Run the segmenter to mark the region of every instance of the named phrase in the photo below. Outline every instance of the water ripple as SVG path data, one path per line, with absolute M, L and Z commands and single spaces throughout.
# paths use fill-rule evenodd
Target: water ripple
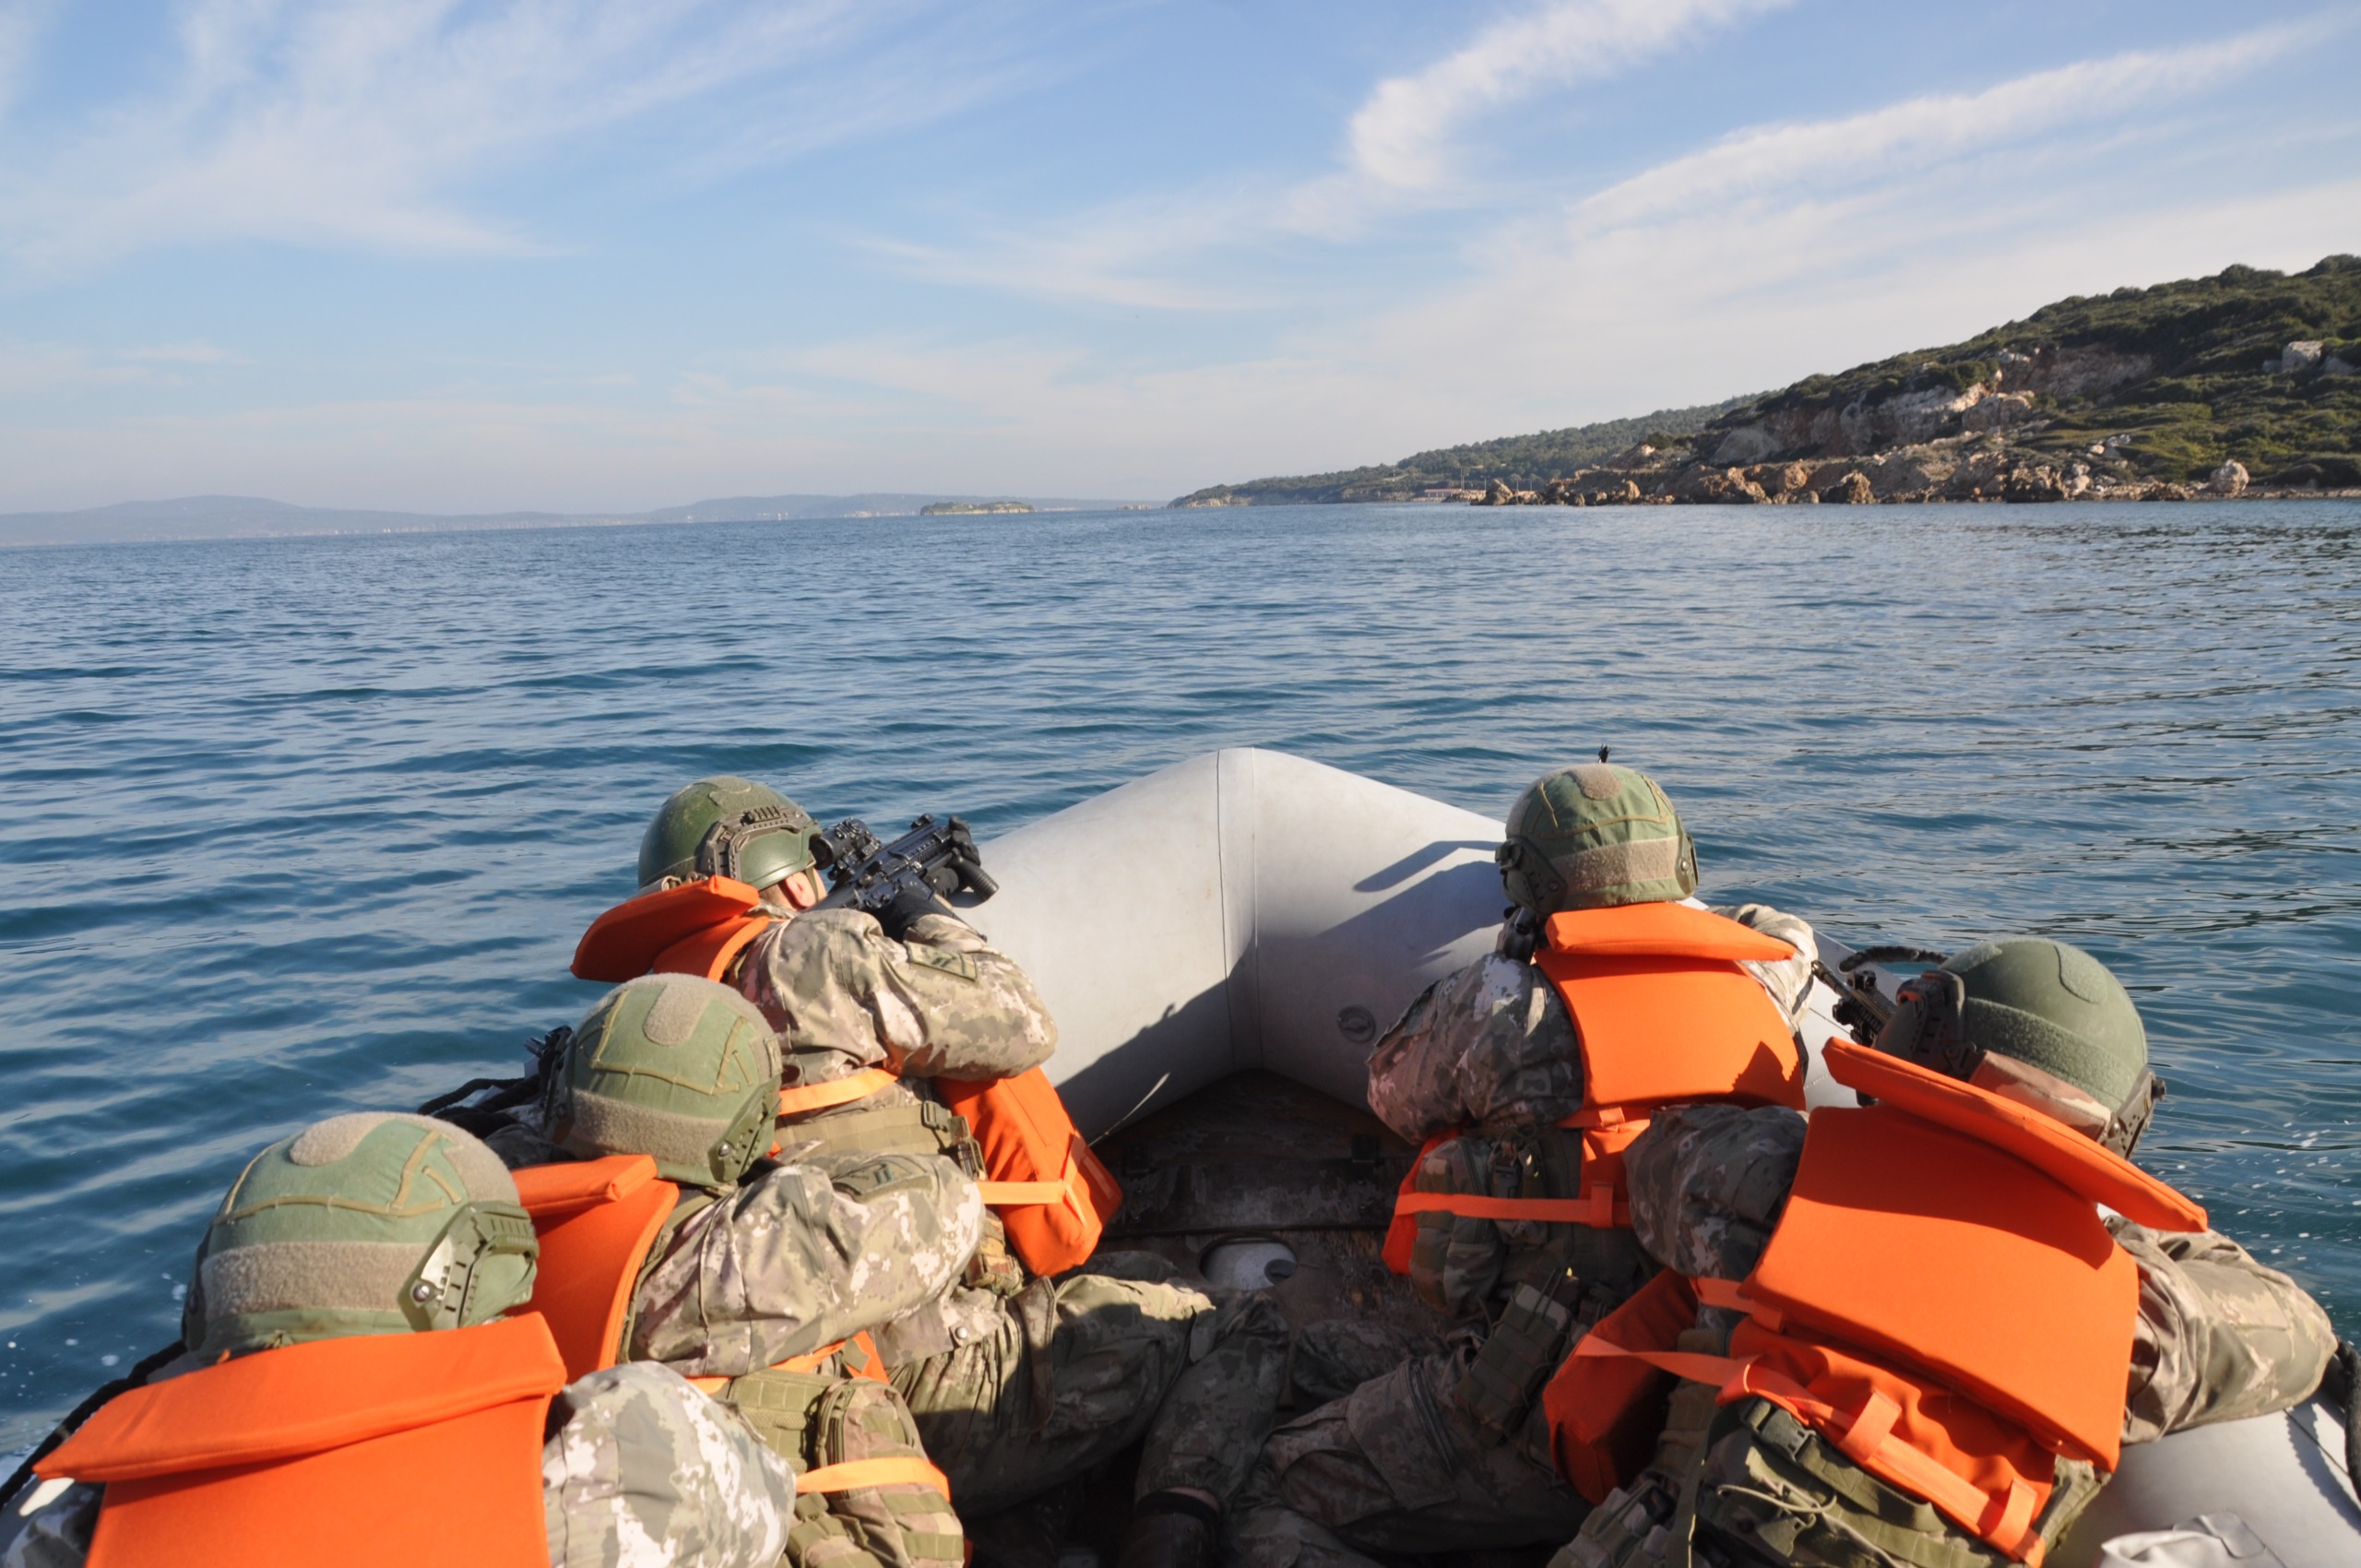
M 2361 908 L 2361 506 L 2327 503 L 2161 508 L 1464 509 L 1370 508 L 562 530 L 0 552 L 0 942 L 13 1004 L 0 1039 L 1 1446 L 19 1446 L 123 1357 L 170 1338 L 197 1228 L 242 1161 L 264 1141 L 336 1110 L 410 1104 L 469 1074 L 512 1065 L 527 1035 L 578 1014 L 596 992 L 564 975 L 579 929 L 623 890 L 646 814 L 684 778 L 725 768 L 778 781 L 822 817 L 956 809 L 993 834 L 1191 754 L 1235 742 L 1280 746 L 1497 814 L 1535 771 L 1605 745 L 1660 776 L 1693 820 L 1711 895 L 1786 904 L 1846 935 L 1955 945 L 1995 932 L 2052 932 L 2088 945 L 2134 985 L 2172 1095 L 2142 1155 L 2361 1334 L 2361 1030 L 2353 1006 Z M 720 582 L 782 586 L 718 604 Z

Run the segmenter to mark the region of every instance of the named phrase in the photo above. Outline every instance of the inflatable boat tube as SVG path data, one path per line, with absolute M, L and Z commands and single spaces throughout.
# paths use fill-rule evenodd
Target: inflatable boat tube
M 969 917 L 1027 970 L 1060 1026 L 1060 1047 L 1049 1069 L 1086 1137 L 1104 1134 L 1245 1068 L 1267 1069 L 1349 1104 L 1365 1105 L 1365 1060 L 1374 1040 L 1429 984 L 1491 950 L 1504 901 L 1492 857 L 1500 828 L 1486 817 L 1353 774 L 1269 750 L 1231 749 L 1186 760 L 989 842 L 984 858 L 1002 890 Z M 2341 1413 L 2317 1400 L 2289 1414 L 2194 1430 L 2126 1451 L 2118 1477 L 2050 1561 L 2058 1568 L 2266 1568 L 2361 1563 L 2361 1514 L 2342 1459 Z M 1851 1100 L 1820 1068 L 1835 996 L 1819 988 L 1801 1032 L 1812 1061 L 1807 1098 L 1816 1105 Z M 1833 967 L 1847 950 L 1823 936 L 1821 956 Z
M 1060 1047 L 1049 1067 L 1078 1127 L 1091 1139 L 1241 1069 L 1266 1068 L 1352 1105 L 1365 1103 L 1365 1059 L 1375 1039 L 1429 984 L 1491 950 L 1505 902 L 1493 858 L 1501 829 L 1486 817 L 1358 775 L 1274 751 L 1235 748 L 1188 759 L 985 844 L 984 858 L 1001 891 L 966 913 L 1031 976 L 1059 1026 Z M 1836 1028 L 1825 992 L 1816 993 L 1804 1034 L 1815 1068 L 1807 1094 L 1817 1104 L 1853 1099 L 1818 1068 L 1818 1049 Z

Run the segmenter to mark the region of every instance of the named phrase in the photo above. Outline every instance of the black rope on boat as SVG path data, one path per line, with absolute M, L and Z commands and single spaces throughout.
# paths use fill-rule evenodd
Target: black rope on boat
M 1904 944 L 1881 944 L 1857 950 L 1839 962 L 1838 969 L 1848 976 L 1863 966 L 1916 962 L 1940 965 L 1947 961 L 1949 956 L 1939 951 Z
M 2357 1489 L 2361 1489 L 2361 1352 L 2352 1342 L 2340 1340 L 2318 1392 L 2343 1408 L 2343 1457 L 2349 1481 Z
M 26 1458 L 0 1487 L 0 1511 L 11 1505 L 32 1475 L 36 1464 L 58 1447 L 103 1406 L 120 1395 L 145 1384 L 158 1370 L 185 1353 L 184 1344 L 178 1339 L 136 1363 L 125 1375 L 101 1385 L 73 1408 Z
M 520 1077 L 478 1077 L 418 1107 L 417 1114 L 445 1120 L 481 1136 L 506 1120 L 506 1113 L 539 1100 L 572 1038 L 572 1028 L 562 1026 L 530 1040 L 528 1047 L 535 1061 L 531 1071 Z M 464 1103 L 481 1093 L 485 1097 L 471 1104 Z

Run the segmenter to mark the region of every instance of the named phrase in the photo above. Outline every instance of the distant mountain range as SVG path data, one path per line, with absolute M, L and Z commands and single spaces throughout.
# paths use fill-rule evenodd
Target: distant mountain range
M 848 495 L 799 494 L 722 498 L 642 513 L 560 514 L 537 512 L 456 515 L 305 507 L 262 498 L 212 495 L 123 504 L 82 510 L 0 514 L 0 545 L 153 541 L 358 533 L 418 532 L 617 525 L 796 520 L 917 516 L 928 505 L 948 503 L 991 504 L 1017 497 L 876 493 Z M 1036 512 L 1114 510 L 1139 507 L 1142 503 L 1115 500 L 1023 497 Z
M 2236 265 L 2212 277 L 2070 298 L 1961 342 L 1805 379 L 1777 392 L 1627 420 L 1430 451 L 1369 469 L 1211 486 L 1173 501 L 1175 507 L 1416 499 L 1431 491 L 1489 491 L 1490 499 L 1564 502 L 1821 499 L 1833 488 L 1855 499 L 2056 499 L 2104 495 L 2167 498 L 2196 484 L 2237 494 L 2251 473 L 2257 494 L 2361 488 L 2361 257 L 2333 255 L 2297 275 Z

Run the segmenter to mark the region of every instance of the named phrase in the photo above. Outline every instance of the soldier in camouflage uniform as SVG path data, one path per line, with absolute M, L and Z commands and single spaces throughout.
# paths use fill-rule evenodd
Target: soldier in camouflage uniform
M 874 1332 L 873 1337 L 960 1509 L 972 1518 L 1014 1506 L 1073 1479 L 1145 1432 L 1149 1450 L 1138 1481 L 1144 1537 L 1133 1568 L 1211 1557 L 1217 1519 L 1276 1410 L 1287 1332 L 1275 1305 L 1261 1295 L 1219 1301 L 1174 1281 L 1154 1258 L 1105 1254 L 1057 1281 L 1027 1277 L 989 1211 L 979 1210 L 980 1230 L 951 1277 Z M 782 1117 L 777 1131 L 781 1163 L 844 1182 L 890 1158 L 936 1169 L 942 1202 L 973 1202 L 951 1183 L 980 1167 L 964 1122 L 939 1103 L 930 1078 L 1005 1079 L 1041 1064 L 1055 1049 L 1055 1027 L 1023 971 L 965 922 L 919 895 L 881 914 L 814 908 L 824 892 L 810 843 L 817 827 L 794 802 L 744 779 L 715 778 L 687 787 L 665 803 L 642 842 L 642 887 L 694 873 L 698 846 L 720 825 L 756 811 L 774 813 L 780 830 L 747 839 L 738 854 L 739 875 L 759 886 L 773 922 L 747 945 L 729 977 L 779 1033 L 785 1087 L 803 1090 L 884 1068 L 897 1077 L 852 1102 Z M 701 1256 L 650 1270 L 637 1339 L 645 1353 L 696 1359 L 695 1343 L 726 1342 L 731 1331 L 711 1306 L 744 1292 L 750 1269 Z M 934 1275 L 943 1258 L 930 1248 L 924 1269 L 848 1238 L 838 1244 L 852 1266 L 906 1285 Z M 935 1229 L 948 1240 L 959 1227 L 946 1218 Z
M 1571 1332 L 1619 1305 L 1654 1269 L 1630 1230 L 1422 1212 L 1409 1269 L 1414 1289 L 1463 1323 L 1450 1348 L 1417 1357 L 1271 1434 L 1231 1530 L 1231 1555 L 1252 1568 L 1366 1566 L 1376 1553 L 1440 1553 L 1560 1541 L 1582 1521 L 1588 1504 L 1557 1475 L 1536 1391 Z M 1446 1163 L 1463 1190 L 1497 1191 L 1500 1171 L 1514 1171 L 1509 1194 L 1573 1197 L 1581 1157 L 1580 1135 L 1559 1125 L 1585 1106 L 1583 1058 L 1573 1019 L 1549 981 L 1530 960 L 1536 925 L 1558 909 L 1601 909 L 1688 897 L 1697 885 L 1693 844 L 1660 788 L 1643 775 L 1600 762 L 1558 770 L 1535 782 L 1511 808 L 1501 861 L 1513 910 L 1496 952 L 1432 984 L 1378 1042 L 1370 1057 L 1369 1104 L 1395 1133 L 1416 1143 L 1461 1129 L 1426 1158 Z M 1714 911 L 1794 945 L 1793 957 L 1745 966 L 1790 1021 L 1799 1016 L 1810 981 L 1813 934 L 1802 920 L 1751 903 Z
M 1767 1401 L 1749 1397 L 1717 1408 L 1714 1387 L 1681 1383 L 1654 1462 L 1591 1515 L 1552 1568 L 1631 1568 L 1666 1562 L 1829 1568 L 2002 1568 L 2008 1554 L 1964 1532 L 1928 1504 L 1860 1468 Z M 2162 1089 L 2148 1073 L 2144 1034 L 2130 998 L 2097 961 L 2061 943 L 2015 938 L 1969 949 L 1925 980 L 1958 977 L 1959 1003 L 1929 1005 L 1926 981 L 1912 987 L 1878 1046 L 2026 1104 L 2128 1156 Z M 2108 1214 L 2105 1226 L 2139 1268 L 2139 1295 L 2120 1441 L 2128 1446 L 2193 1426 L 2280 1411 L 2311 1395 L 2337 1348 L 2328 1317 L 2302 1289 L 2217 1232 L 2163 1232 Z M 1652 1256 L 1690 1277 L 1746 1279 L 1776 1229 L 1803 1153 L 1808 1119 L 1785 1108 L 1683 1107 L 1655 1120 L 1626 1154 L 1634 1227 Z M 2053 1546 L 2106 1479 L 2086 1463 L 2059 1459 L 2059 1480 L 2038 1533 Z M 1726 1354 L 1741 1313 L 1705 1305 L 1680 1348 Z M 1949 1039 L 1937 1045 L 1941 1012 L 1950 1012 Z
M 875 1153 L 829 1170 L 768 1160 L 780 1067 L 777 1038 L 759 1010 L 730 988 L 690 974 L 656 974 L 624 983 L 601 999 L 567 1039 L 551 1083 L 542 1122 L 560 1149 L 584 1158 L 646 1154 L 682 1194 L 653 1241 L 634 1288 L 623 1336 L 628 1353 L 689 1377 L 747 1420 L 793 1469 L 808 1472 L 870 1459 L 924 1460 L 911 1415 L 861 1346 L 844 1343 L 938 1297 L 977 1249 L 984 1209 L 972 1182 L 948 1161 L 930 1155 Z M 936 1475 L 908 1465 L 925 1478 L 809 1491 L 797 1499 L 789 1550 L 799 1563 L 863 1568 L 956 1568 L 965 1560 L 963 1531 Z
M 474 1137 L 445 1123 L 404 1115 L 357 1113 L 331 1119 L 268 1147 L 246 1168 L 211 1222 L 198 1253 L 183 1324 L 187 1352 L 150 1380 L 160 1383 L 285 1346 L 359 1335 L 467 1330 L 518 1305 L 530 1292 L 536 1242 L 507 1171 Z M 636 1363 L 590 1374 L 566 1386 L 552 1402 L 541 1460 L 542 1510 L 552 1568 L 773 1568 L 789 1541 L 795 1503 L 794 1477 L 744 1421 L 663 1367 Z M 0 1562 L 9 1568 L 77 1568 L 87 1556 L 104 1489 L 78 1481 L 26 1512 L 9 1509 Z

